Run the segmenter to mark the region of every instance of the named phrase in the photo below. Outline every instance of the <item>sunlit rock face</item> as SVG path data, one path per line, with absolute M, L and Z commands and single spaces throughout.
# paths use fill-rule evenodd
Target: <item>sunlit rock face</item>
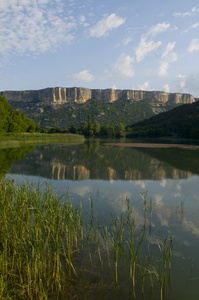
M 169 101 L 176 103 L 192 103 L 197 100 L 193 96 L 189 94 L 173 93 L 169 93 L 158 91 L 147 91 L 127 90 L 105 89 L 100 89 L 76 88 L 78 87 L 68 88 L 57 87 L 53 88 L 48 88 L 40 90 L 18 91 L 5 91 L 0 93 L 3 96 L 9 101 L 19 102 L 34 102 L 42 104 L 55 105 L 59 105 L 70 102 L 83 103 L 91 99 L 101 100 L 109 102 L 113 102 L 117 100 L 134 100 L 138 101 L 145 100 L 149 101 L 151 103 L 165 103 Z

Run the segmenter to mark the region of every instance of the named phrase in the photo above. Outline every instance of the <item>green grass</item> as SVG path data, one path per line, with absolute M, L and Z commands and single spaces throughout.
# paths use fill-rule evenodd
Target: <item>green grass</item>
M 165 239 L 159 247 L 160 256 L 152 263 L 149 245 L 147 255 L 142 250 L 143 244 L 147 242 L 145 238 L 146 224 L 143 225 L 139 234 L 135 234 L 136 230 L 134 225 L 132 209 L 127 201 L 127 212 L 119 218 L 114 217 L 110 226 L 99 224 L 95 216 L 93 205 L 87 214 L 88 222 L 83 219 L 83 209 L 81 205 L 74 207 L 67 194 L 60 198 L 47 186 L 34 187 L 25 183 L 19 187 L 14 181 L 1 179 L 0 184 L 0 299 L 58 299 L 64 295 L 64 299 L 80 299 L 84 293 L 85 299 L 100 299 L 100 294 L 119 289 L 121 278 L 120 271 L 125 267 L 125 281 L 129 286 L 129 290 L 133 290 L 133 296 L 143 294 L 150 287 L 159 290 L 161 297 L 166 284 L 166 277 L 171 271 L 172 237 Z M 140 281 L 141 287 L 139 291 Z
M 18 134 L 0 134 L 0 147 L 16 147 L 27 144 L 32 144 L 30 145 L 37 144 L 50 144 L 59 142 L 64 143 L 68 143 L 81 142 L 85 140 L 83 136 L 75 134 L 53 134 L 33 133 L 22 133 Z

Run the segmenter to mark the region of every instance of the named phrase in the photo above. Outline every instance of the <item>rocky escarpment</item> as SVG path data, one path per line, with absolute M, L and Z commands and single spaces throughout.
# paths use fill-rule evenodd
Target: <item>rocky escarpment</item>
M 173 93 L 169 93 L 158 91 L 149 91 L 127 90 L 105 89 L 99 89 L 77 88 L 78 87 L 70 88 L 66 88 L 56 87 L 54 88 L 48 88 L 39 90 L 19 91 L 4 91 L 0 93 L 0 94 L 6 98 L 8 102 L 19 102 L 34 103 L 38 106 L 51 105 L 61 105 L 61 104 L 74 102 L 79 103 L 83 103 L 91 99 L 101 100 L 109 102 L 113 102 L 117 100 L 134 100 L 138 101 L 142 100 L 146 100 L 153 104 L 154 103 L 163 103 L 172 102 L 177 104 L 180 103 L 192 103 L 196 101 L 196 100 L 193 96 L 189 94 Z

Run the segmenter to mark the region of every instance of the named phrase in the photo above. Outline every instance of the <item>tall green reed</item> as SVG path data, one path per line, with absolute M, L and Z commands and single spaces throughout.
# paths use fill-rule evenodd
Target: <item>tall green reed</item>
M 69 277 L 77 275 L 72 259 L 75 250 L 77 252 L 79 237 L 82 224 L 81 215 L 80 211 L 73 207 L 70 202 L 61 203 L 54 193 L 46 185 L 45 190 L 42 194 L 40 187 L 34 188 L 25 184 L 20 187 L 9 181 L 5 182 L 1 180 L 0 191 L 0 231 L 1 243 L 0 256 L 1 294 L 11 294 L 13 299 L 18 297 L 22 299 L 31 299 L 35 297 L 42 298 L 46 298 L 48 293 L 54 293 L 58 294 L 61 290 L 63 282 L 63 272 L 67 272 Z
M 158 265 L 153 265 L 151 250 L 147 243 L 146 234 L 148 212 L 147 195 L 144 196 L 143 207 L 144 221 L 141 228 L 136 228 L 135 215 L 128 199 L 126 201 L 126 212 L 119 217 L 114 217 L 110 224 L 99 224 L 95 215 L 93 198 L 89 195 L 90 203 L 90 221 L 84 222 L 83 215 L 83 209 L 81 205 L 74 207 L 68 197 L 59 199 L 47 185 L 34 187 L 25 183 L 20 187 L 13 182 L 2 180 L 0 184 L 0 298 L 13 299 L 49 299 L 49 294 L 52 299 L 59 297 L 63 291 L 69 293 L 75 293 L 74 285 L 78 287 L 77 282 L 82 286 L 80 281 L 86 282 L 93 278 L 100 280 L 105 289 L 104 276 L 107 264 L 109 276 L 108 280 L 110 287 L 113 280 L 117 289 L 119 285 L 120 271 L 123 262 L 127 260 L 127 277 L 132 285 L 134 300 L 136 295 L 136 290 L 141 280 L 141 291 L 143 296 L 148 278 L 152 289 L 159 283 L 162 298 L 165 283 L 166 273 L 171 271 L 171 263 L 173 240 L 171 235 L 159 245 L 160 255 Z M 152 221 L 152 199 L 150 205 L 150 224 Z M 96 272 L 97 259 L 100 264 L 100 269 Z M 147 244 L 148 254 L 143 251 Z M 102 263 L 106 260 L 108 264 Z

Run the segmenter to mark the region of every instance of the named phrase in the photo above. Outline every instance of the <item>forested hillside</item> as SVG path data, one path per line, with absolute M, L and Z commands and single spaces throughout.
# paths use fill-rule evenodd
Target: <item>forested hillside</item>
M 22 113 L 18 111 L 15 111 L 12 107 L 6 100 L 4 97 L 0 96 L 0 133 L 6 133 L 10 132 L 11 133 L 32 132 L 39 131 L 39 126 L 35 124 L 35 122 L 27 117 Z
M 160 112 L 171 109 L 177 105 L 172 103 L 165 104 L 161 104 L 154 106 L 147 101 L 143 100 L 142 101 L 128 100 L 118 100 L 111 103 L 110 102 L 95 100 L 93 99 L 81 104 L 72 103 L 68 104 L 64 104 L 60 107 L 56 107 L 54 108 L 50 106 L 44 107 L 42 113 L 37 113 L 33 114 L 26 109 L 27 115 L 34 119 L 35 122 L 40 125 L 40 128 L 51 127 L 69 128 L 71 126 L 79 127 L 82 122 L 88 120 L 88 115 L 90 114 L 93 122 L 98 121 L 102 125 L 107 125 L 114 126 L 117 124 L 121 123 L 126 126 L 148 118 Z M 23 106 L 19 109 L 23 112 Z
M 161 113 L 148 119 L 137 123 L 130 126 L 131 130 L 131 136 L 173 136 L 187 138 L 194 138 L 199 139 L 199 101 L 196 102 L 191 104 L 184 104 L 167 112 Z

